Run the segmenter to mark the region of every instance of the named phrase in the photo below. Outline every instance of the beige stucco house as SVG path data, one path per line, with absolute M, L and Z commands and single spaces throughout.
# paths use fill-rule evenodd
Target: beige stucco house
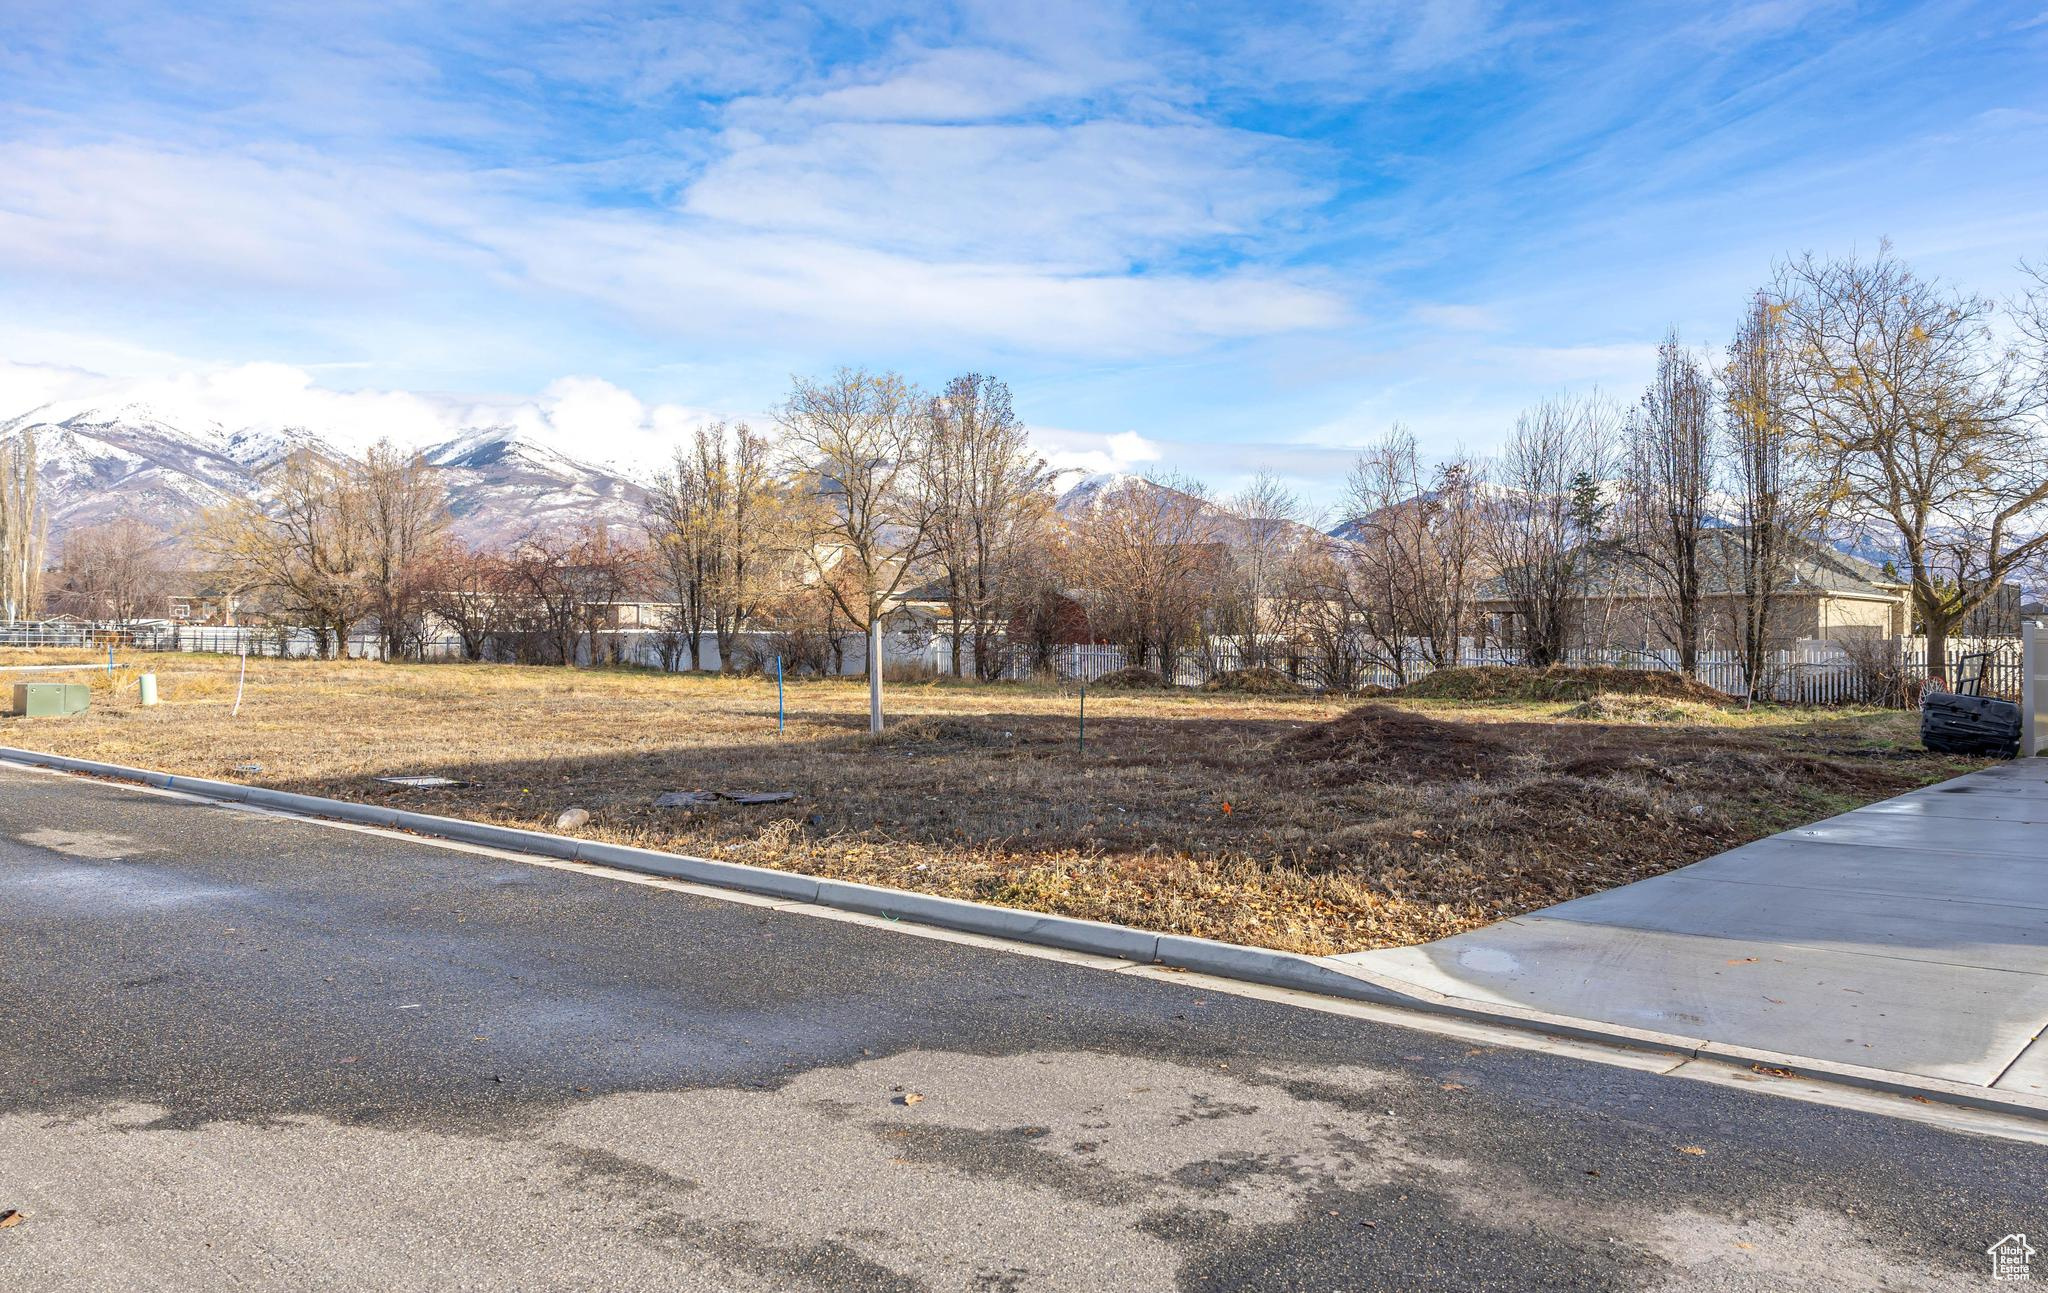
M 1818 542 L 1794 540 L 1773 610 L 1773 636 L 1783 648 L 1800 641 L 1904 636 L 1911 624 L 1907 584 L 1874 565 Z M 1669 632 L 1670 602 L 1654 572 L 1619 543 L 1604 541 L 1580 549 L 1580 594 L 1573 599 L 1569 614 L 1576 621 L 1573 645 L 1662 647 Z M 1718 527 L 1701 531 L 1702 605 L 1702 649 L 1737 646 L 1745 599 L 1741 593 L 1745 530 Z M 1490 640 L 1511 644 L 1517 637 L 1515 606 L 1504 594 L 1503 582 L 1497 577 L 1481 585 L 1473 607 Z

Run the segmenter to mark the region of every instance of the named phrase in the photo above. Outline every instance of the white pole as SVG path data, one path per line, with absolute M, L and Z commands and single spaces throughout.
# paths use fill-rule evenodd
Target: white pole
M 247 652 L 245 643 L 241 656 L 236 695 L 231 712 L 231 718 L 238 716 L 239 710 L 243 695 L 243 687 L 246 677 Z
M 2031 757 L 2041 752 L 2044 739 L 2043 724 L 2048 718 L 2048 623 L 2024 619 L 2021 624 L 2022 654 L 2021 699 L 2023 729 L 2020 757 Z
M 872 735 L 880 735 L 883 731 L 883 688 L 882 621 L 879 609 L 874 609 L 871 614 L 868 650 L 868 658 L 870 689 L 870 729 Z

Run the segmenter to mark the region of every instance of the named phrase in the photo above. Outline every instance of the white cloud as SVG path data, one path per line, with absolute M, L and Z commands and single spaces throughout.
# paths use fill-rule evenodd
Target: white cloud
M 783 327 L 810 341 L 849 343 L 865 351 L 881 343 L 988 344 L 1059 354 L 1122 355 L 1168 352 L 1212 339 L 1335 325 L 1349 314 L 1336 294 L 1307 282 L 1245 269 L 1202 278 L 1175 274 L 1094 274 L 1023 264 L 931 260 L 807 237 L 676 231 L 633 218 L 587 219 L 493 235 L 532 281 L 602 302 L 650 328 L 719 336 L 739 327 Z
M 1032 441 L 1051 467 L 1062 473 L 1101 474 L 1132 471 L 1162 461 L 1163 447 L 1131 430 L 1107 435 L 1054 428 L 1033 427 L 1030 431 Z
M 85 370 L 66 366 L 6 361 L 0 361 L 0 422 L 44 405 L 86 397 L 105 380 L 98 375 Z
M 1495 348 L 1480 355 L 1513 375 L 1541 382 L 1560 383 L 1610 382 L 1635 386 L 1647 380 L 1657 361 L 1658 342 L 1639 342 L 1561 346 L 1519 346 Z
M 1083 131 L 1083 168 L 1060 159 L 1060 136 L 1026 131 L 1031 142 L 955 139 L 978 177 L 948 210 L 921 217 L 907 178 L 916 171 L 918 146 L 869 137 L 868 179 L 838 187 L 830 174 L 805 179 L 800 155 L 788 153 L 725 190 L 716 220 L 651 210 L 564 212 L 522 191 L 523 177 L 398 170 L 283 153 L 263 158 L 129 145 L 0 146 L 0 172 L 23 178 L 0 198 L 0 269 L 68 284 L 202 286 L 213 301 L 258 300 L 260 310 L 278 310 L 280 291 L 329 311 L 358 308 L 364 295 L 402 298 L 409 313 L 480 295 L 528 315 L 536 298 L 570 293 L 658 335 L 728 336 L 734 328 L 787 329 L 812 340 L 863 345 L 976 339 L 989 344 L 1050 353 L 1159 353 L 1228 337 L 1328 326 L 1348 317 L 1337 293 L 1301 277 L 1241 267 L 1213 272 L 1128 272 L 1122 257 L 1187 239 L 1251 227 L 1281 198 L 1205 198 L 1201 189 L 1234 190 L 1228 158 L 1182 174 L 1202 150 L 1199 133 L 1162 144 L 1139 130 Z M 824 197 L 749 213 L 749 184 L 764 193 L 812 186 Z M 885 226 L 892 208 L 932 245 L 891 249 Z M 938 233 L 947 225 L 987 231 L 948 249 Z M 1074 216 L 1048 214 L 1073 202 Z
M 1113 271 L 1188 244 L 1251 235 L 1321 199 L 1323 190 L 1298 175 L 1307 150 L 1265 136 L 1200 124 L 1094 121 L 1071 125 L 1035 124 L 951 125 L 833 122 L 780 138 L 739 135 L 687 190 L 685 209 L 733 228 L 794 232 L 838 239 L 851 246 L 913 250 L 922 258 L 978 258 Z
M 128 291 L 195 282 L 211 292 L 295 290 L 347 296 L 405 287 L 408 267 L 428 257 L 450 268 L 475 268 L 475 250 L 450 238 L 465 217 L 467 183 L 457 177 L 322 159 L 298 150 L 221 153 L 117 142 L 69 145 L 21 143 L 0 146 L 0 172 L 10 177 L 0 201 L 0 267 L 66 280 L 101 279 Z
M 979 120 L 1014 113 L 1045 102 L 1078 96 L 1101 88 L 1106 82 L 1143 72 L 1128 65 L 1113 68 L 1101 60 L 1074 61 L 1062 66 L 981 47 L 926 50 L 906 65 L 881 76 L 857 75 L 846 84 L 780 100 L 757 98 L 735 101 L 730 114 L 738 121 L 755 121 L 798 115 L 824 119 L 882 121 L 952 121 Z

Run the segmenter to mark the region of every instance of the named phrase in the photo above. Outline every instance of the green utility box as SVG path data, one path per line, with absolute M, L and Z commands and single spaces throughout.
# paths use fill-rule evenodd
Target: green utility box
M 49 717 L 84 712 L 89 706 L 90 688 L 81 684 L 39 682 L 14 684 L 11 710 L 16 715 L 28 717 Z

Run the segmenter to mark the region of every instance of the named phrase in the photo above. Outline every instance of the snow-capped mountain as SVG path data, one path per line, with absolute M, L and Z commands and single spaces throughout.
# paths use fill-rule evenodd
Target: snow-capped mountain
M 470 539 L 500 542 L 593 520 L 630 527 L 639 524 L 647 494 L 644 487 L 626 476 L 576 460 L 519 435 L 512 427 L 499 426 L 475 430 L 424 451 L 425 460 L 442 471 L 457 531 Z
M 53 540 L 73 529 L 131 516 L 174 538 L 185 532 L 204 510 L 237 498 L 259 497 L 270 475 L 295 451 L 338 457 L 341 453 L 314 431 L 303 427 L 243 427 L 179 424 L 143 405 L 110 410 L 41 408 L 0 422 L 0 440 L 34 431 L 42 492 Z M 628 527 L 637 524 L 645 494 L 641 486 L 621 473 L 579 462 L 501 426 L 473 430 L 443 443 L 420 448 L 427 461 L 442 471 L 457 536 L 472 542 L 502 544 L 536 532 L 592 521 Z
M 234 444 L 214 427 L 196 430 L 174 426 L 144 407 L 134 406 L 112 411 L 85 410 L 52 422 L 39 416 L 41 410 L 0 423 L 0 438 L 16 438 L 25 429 L 34 431 L 42 495 L 52 534 L 121 517 L 132 517 L 166 532 L 175 531 L 206 509 L 259 490 L 256 471 L 234 451 L 260 448 L 252 443 Z
M 1106 499 L 1127 489 L 1136 489 L 1140 498 L 1152 499 L 1163 510 L 1169 507 L 1192 507 L 1204 518 L 1206 528 L 1213 541 L 1238 547 L 1254 541 L 1256 523 L 1236 515 L 1219 503 L 1132 473 L 1099 473 L 1082 478 L 1058 496 L 1054 505 L 1056 514 L 1071 525 L 1095 511 Z M 1289 550 L 1303 542 L 1323 537 L 1313 526 L 1293 521 L 1273 521 L 1271 533 Z

